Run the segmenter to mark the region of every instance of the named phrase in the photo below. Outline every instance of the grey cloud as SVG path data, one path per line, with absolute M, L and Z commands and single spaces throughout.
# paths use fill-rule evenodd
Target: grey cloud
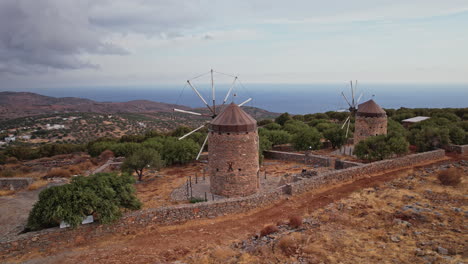
M 103 0 L 94 4 L 90 14 L 90 21 L 93 25 L 117 32 L 126 33 L 134 32 L 152 35 L 179 36 L 183 30 L 192 28 L 201 23 L 210 19 L 208 12 L 208 7 L 199 1 L 188 1 L 156 0 L 151 1 L 143 0 L 120 0 L 116 1 Z
M 23 0 L 3 0 L 0 4 L 0 73 L 11 73 L 16 74 L 39 73 L 54 69 L 66 69 L 97 68 L 98 66 L 82 59 L 80 55 L 87 54 L 125 54 L 128 52 L 117 46 L 103 41 L 103 37 L 99 31 L 90 26 L 87 15 L 87 10 L 89 6 L 86 1 L 60 0 L 37 0 L 33 1 Z
M 50 70 L 64 69 L 99 68 L 96 64 L 82 59 L 84 54 L 122 55 L 129 54 L 126 50 L 116 44 L 105 42 L 106 37 L 112 34 L 142 33 L 162 38 L 173 38 L 182 36 L 184 30 L 192 28 L 205 19 L 206 15 L 196 1 L 191 2 L 166 0 L 148 1 L 140 0 L 29 0 L 0 0 L 0 73 L 24 74 L 29 73 L 40 73 Z

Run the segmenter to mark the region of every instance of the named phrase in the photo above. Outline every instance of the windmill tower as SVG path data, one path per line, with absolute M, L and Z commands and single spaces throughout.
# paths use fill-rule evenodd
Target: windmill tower
M 242 110 L 238 105 L 231 103 L 226 109 L 211 122 L 209 130 L 209 144 L 208 165 L 211 185 L 210 188 L 211 192 L 215 194 L 228 197 L 245 196 L 257 193 L 258 187 L 259 157 L 258 149 L 259 147 L 259 140 L 256 120 Z
M 362 140 L 366 139 L 367 137 L 379 135 L 383 135 L 387 134 L 387 117 L 386 112 L 372 99 L 359 105 L 356 114 L 355 124 L 354 141 L 354 145 L 358 144 Z
M 252 100 L 250 98 L 239 104 L 232 103 L 223 108 L 236 84 L 239 80 L 236 76 L 228 75 L 234 78 L 232 84 L 225 97 L 221 106 L 216 107 L 215 93 L 215 89 L 213 77 L 213 73 L 220 73 L 211 70 L 212 107 L 211 107 L 189 79 L 187 83 L 207 107 L 211 114 L 207 115 L 191 111 L 176 109 L 174 111 L 195 115 L 212 117 L 212 121 L 205 124 L 195 129 L 178 139 L 181 140 L 208 125 L 209 132 L 197 156 L 197 161 L 208 141 L 208 171 L 210 178 L 210 189 L 213 194 L 229 197 L 245 196 L 256 193 L 259 185 L 257 176 L 259 169 L 259 140 L 256 120 L 246 113 L 240 107 Z

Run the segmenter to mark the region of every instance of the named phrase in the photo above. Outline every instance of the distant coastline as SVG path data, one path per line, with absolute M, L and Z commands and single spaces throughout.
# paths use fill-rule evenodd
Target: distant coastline
M 238 95 L 237 101 L 250 97 L 255 99 L 248 105 L 258 107 L 273 112 L 288 112 L 294 114 L 301 114 L 331 111 L 345 108 L 346 104 L 340 94 L 342 90 L 347 96 L 350 92 L 349 86 L 345 83 L 340 84 L 245 84 L 234 92 Z M 363 92 L 361 102 L 375 95 L 374 99 L 384 108 L 398 108 L 402 107 L 415 108 L 457 108 L 468 107 L 468 84 L 358 84 L 358 93 Z M 78 97 L 103 102 L 124 102 L 132 100 L 149 100 L 173 104 L 178 104 L 196 107 L 200 106 L 199 101 L 190 89 L 181 85 L 167 85 L 163 86 L 102 87 L 58 88 L 14 89 L 3 89 L 3 91 L 20 91 L 37 93 L 48 96 L 61 97 Z M 220 84 L 217 88 L 217 98 L 220 103 L 229 87 Z M 201 91 L 208 99 L 209 91 L 209 86 L 199 85 Z

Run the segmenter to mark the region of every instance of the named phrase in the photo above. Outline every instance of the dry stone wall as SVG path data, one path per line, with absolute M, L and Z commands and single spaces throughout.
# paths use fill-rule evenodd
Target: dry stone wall
M 336 169 L 342 169 L 362 165 L 362 163 L 353 162 L 341 160 L 331 157 L 319 155 L 297 153 L 289 152 L 276 151 L 270 150 L 272 151 L 265 151 L 264 153 L 265 157 L 272 159 L 276 159 L 290 161 L 298 162 L 308 164 L 314 164 L 323 167 L 332 167 Z
M 371 163 L 360 166 L 351 167 L 346 169 L 328 172 L 311 179 L 305 179 L 301 181 L 290 184 L 290 194 L 297 194 L 311 191 L 318 188 L 329 185 L 357 180 L 367 177 L 367 175 L 382 172 L 388 170 L 409 166 L 428 161 L 440 159 L 445 157 L 445 151 L 441 149 L 433 151 L 415 154 L 390 160 L 385 160 Z
M 0 189 L 8 189 L 17 190 L 27 188 L 34 180 L 31 178 L 0 178 Z
M 352 167 L 359 166 L 363 165 L 363 163 L 354 162 L 343 160 L 339 160 L 338 158 L 335 162 L 335 169 L 339 170 L 348 168 Z
M 318 176 L 282 186 L 275 190 L 265 193 L 260 193 L 245 197 L 227 199 L 202 203 L 179 205 L 138 211 L 127 214 L 115 224 L 109 225 L 103 225 L 95 224 L 85 225 L 73 230 L 53 228 L 40 231 L 23 234 L 11 239 L 0 238 L 0 260 L 10 256 L 18 256 L 30 251 L 34 248 L 44 250 L 51 247 L 60 247 L 77 240 L 81 241 L 109 233 L 126 233 L 129 226 L 145 226 L 150 223 L 163 224 L 173 224 L 200 218 L 212 218 L 224 215 L 244 212 L 254 208 L 273 204 L 283 198 L 285 194 L 297 194 L 312 191 L 321 187 L 337 183 L 347 182 L 363 178 L 370 174 L 403 167 L 443 158 L 445 154 L 444 150 L 436 150 L 429 152 L 421 153 L 390 160 L 386 160 L 326 173 Z
M 454 152 L 460 154 L 464 154 L 468 153 L 468 145 L 448 145 L 443 147 L 450 152 Z
M 319 166 L 325 167 L 329 167 L 332 164 L 334 164 L 334 159 L 326 156 L 317 155 L 286 152 L 278 151 L 265 151 L 264 154 L 266 158 L 284 160 L 289 161 L 293 161 L 308 164 L 315 164 Z

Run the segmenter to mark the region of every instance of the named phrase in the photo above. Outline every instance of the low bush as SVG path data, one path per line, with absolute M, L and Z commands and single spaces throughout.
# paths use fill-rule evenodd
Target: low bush
M 294 237 L 289 235 L 281 238 L 278 243 L 277 246 L 285 256 L 290 256 L 296 253 L 297 250 L 299 246 L 297 242 L 294 238 Z
M 193 197 L 189 199 L 189 202 L 192 203 L 196 203 L 205 202 L 205 200 L 206 199 Z
M 5 178 L 11 177 L 15 177 L 17 175 L 17 171 L 10 168 L 5 168 L 1 170 L 0 171 L 0 177 L 7 177 Z
M 51 178 L 67 178 L 71 176 L 71 174 L 69 170 L 61 168 L 53 168 L 42 178 L 46 179 Z
M 289 223 L 288 223 L 290 227 L 294 228 L 298 228 L 298 227 L 302 226 L 303 220 L 301 216 L 290 216 L 289 219 Z
M 47 185 L 49 183 L 45 180 L 37 180 L 33 182 L 33 183 L 28 186 L 28 190 L 36 190 L 42 187 Z
M 237 253 L 233 250 L 231 248 L 225 247 L 223 248 L 218 248 L 214 249 L 212 253 L 211 252 L 211 257 L 213 261 L 213 263 L 237 263 L 236 258 Z
M 25 231 L 36 230 L 49 227 L 57 226 L 62 220 L 74 227 L 78 226 L 87 215 L 94 215 L 101 223 L 109 223 L 118 219 L 122 213 L 122 208 L 131 209 L 139 209 L 142 203 L 135 197 L 134 178 L 127 174 L 120 175 L 113 173 L 99 173 L 88 177 L 80 176 L 73 178 L 70 184 L 58 186 L 54 186 L 44 189 L 39 195 L 39 199 L 35 204 L 29 215 Z
M 111 158 L 115 157 L 114 153 L 110 150 L 105 150 L 98 156 L 100 157 L 98 157 L 100 161 L 106 161 L 110 159 Z
M 266 226 L 260 231 L 260 236 L 262 236 L 262 237 L 279 231 L 279 228 L 275 225 L 271 224 Z
M 448 168 L 450 169 L 440 171 L 437 177 L 441 184 L 449 186 L 455 186 L 461 183 L 463 173 L 460 169 L 454 168 Z

